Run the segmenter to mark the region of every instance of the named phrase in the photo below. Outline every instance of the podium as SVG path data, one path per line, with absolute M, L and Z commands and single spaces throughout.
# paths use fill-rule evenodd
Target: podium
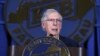
M 25 46 L 13 45 L 14 46 L 10 46 L 8 49 L 8 56 L 22 56 L 24 48 L 25 48 Z M 68 47 L 69 51 L 71 56 L 87 56 L 86 53 L 86 48 L 78 47 Z

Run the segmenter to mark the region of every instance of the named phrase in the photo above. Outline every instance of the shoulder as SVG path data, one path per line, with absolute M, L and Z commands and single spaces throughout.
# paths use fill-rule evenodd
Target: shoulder
M 73 40 L 72 39 L 61 36 L 58 38 L 63 42 L 65 42 L 63 43 L 69 47 L 78 47 L 78 43 Z

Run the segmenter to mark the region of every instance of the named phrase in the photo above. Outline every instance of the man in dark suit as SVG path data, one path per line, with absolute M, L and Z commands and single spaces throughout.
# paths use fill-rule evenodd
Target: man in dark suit
M 75 47 L 79 45 L 74 41 L 68 38 L 63 37 L 59 35 L 60 33 L 60 31 L 62 27 L 62 16 L 61 15 L 57 10 L 53 9 L 47 9 L 44 13 L 41 19 L 41 25 L 44 31 L 46 31 L 48 33 L 45 35 L 50 36 L 51 36 L 55 38 L 56 39 L 60 40 L 66 44 L 68 46 L 70 46 Z

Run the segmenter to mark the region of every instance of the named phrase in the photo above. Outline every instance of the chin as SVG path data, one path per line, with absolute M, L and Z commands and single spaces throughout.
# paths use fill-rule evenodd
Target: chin
M 52 33 L 54 36 L 59 34 L 56 33 Z

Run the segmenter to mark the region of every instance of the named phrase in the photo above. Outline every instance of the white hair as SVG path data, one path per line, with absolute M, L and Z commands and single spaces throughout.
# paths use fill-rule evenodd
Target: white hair
M 61 14 L 56 10 L 54 9 L 47 9 L 44 13 L 41 19 L 41 22 L 47 20 L 48 19 L 47 16 L 50 16 L 48 15 L 54 12 L 57 12 L 59 15 L 61 20 L 62 18 Z

